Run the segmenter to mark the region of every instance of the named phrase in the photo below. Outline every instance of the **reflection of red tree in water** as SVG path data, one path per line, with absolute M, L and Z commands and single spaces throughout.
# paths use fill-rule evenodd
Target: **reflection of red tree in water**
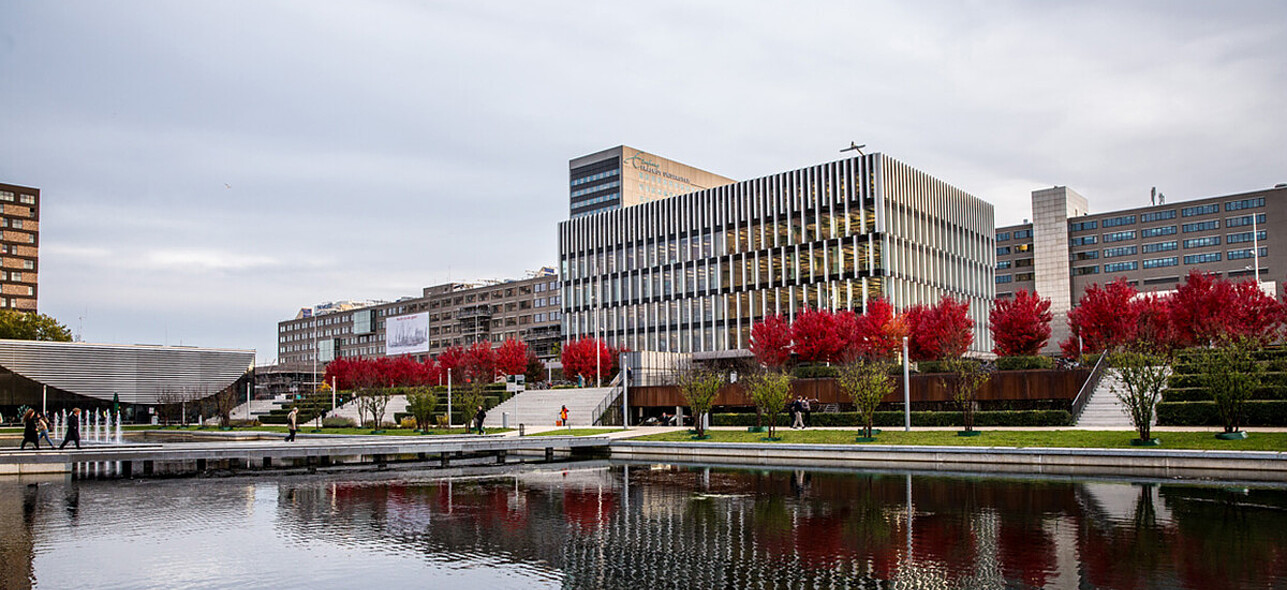
M 563 514 L 566 521 L 582 532 L 594 532 L 609 522 L 616 504 L 615 494 L 610 490 L 599 490 L 573 489 L 569 488 L 563 490 Z
M 1042 529 L 1040 522 L 1010 523 L 1003 519 L 999 526 L 998 537 L 998 559 L 1003 575 L 1009 580 L 1017 580 L 1028 586 L 1043 587 L 1048 583 L 1049 576 L 1055 571 L 1057 564 L 1056 548 L 1054 540 Z
M 847 560 L 856 552 L 851 539 L 845 539 L 844 519 L 835 515 L 800 516 L 795 523 L 793 544 L 796 552 L 804 567 L 825 568 L 829 567 L 839 560 Z
M 940 564 L 950 577 L 959 577 L 973 571 L 977 552 L 977 542 L 967 514 L 942 513 L 944 514 L 919 514 L 914 516 L 913 525 L 914 549 L 918 561 L 927 561 Z

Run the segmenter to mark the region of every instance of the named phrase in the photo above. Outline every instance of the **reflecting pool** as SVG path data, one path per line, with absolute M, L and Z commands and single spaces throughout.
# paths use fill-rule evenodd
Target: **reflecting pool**
M 832 471 L 756 470 L 664 465 L 589 463 L 556 471 L 504 470 L 478 476 L 443 479 L 433 471 L 210 479 L 70 480 L 0 480 L 0 588 L 481 588 L 1026 588 L 1287 588 L 1287 488 L 1167 483 Z

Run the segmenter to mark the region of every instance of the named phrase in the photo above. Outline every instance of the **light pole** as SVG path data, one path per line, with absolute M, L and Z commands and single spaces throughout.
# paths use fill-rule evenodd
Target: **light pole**
M 594 331 L 595 337 L 596 373 L 596 388 L 601 388 L 601 352 L 602 342 L 600 339 L 600 324 L 598 300 L 601 281 L 597 281 L 595 290 L 592 293 L 592 313 L 594 317 L 595 326 Z
M 1253 260 L 1255 268 L 1254 275 L 1257 288 L 1260 289 L 1259 268 L 1258 228 L 1256 214 L 1253 212 L 1252 216 L 1253 220 Z
M 909 357 L 908 352 L 909 348 L 908 343 L 908 337 L 903 336 L 903 377 L 904 395 L 905 417 L 905 431 L 910 433 L 910 384 Z

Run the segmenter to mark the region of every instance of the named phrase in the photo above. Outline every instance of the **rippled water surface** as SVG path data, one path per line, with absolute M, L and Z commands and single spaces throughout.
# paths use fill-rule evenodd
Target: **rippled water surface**
M 646 465 L 617 466 L 441 480 L 431 471 L 390 474 L 124 481 L 0 480 L 0 588 L 481 588 L 830 588 L 887 586 L 917 588 L 1287 588 L 1287 489 L 1220 486 L 803 471 L 757 471 Z

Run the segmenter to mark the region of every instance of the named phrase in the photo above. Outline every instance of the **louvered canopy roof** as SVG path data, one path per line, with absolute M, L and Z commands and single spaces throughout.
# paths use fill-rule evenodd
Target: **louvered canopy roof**
M 198 394 L 202 397 L 213 394 L 229 386 L 253 368 L 255 352 L 250 350 L 140 345 L 123 345 L 12 340 L 0 340 L 0 366 L 37 383 L 79 395 L 110 401 L 116 393 L 122 403 L 155 404 L 161 391 L 179 391 Z

